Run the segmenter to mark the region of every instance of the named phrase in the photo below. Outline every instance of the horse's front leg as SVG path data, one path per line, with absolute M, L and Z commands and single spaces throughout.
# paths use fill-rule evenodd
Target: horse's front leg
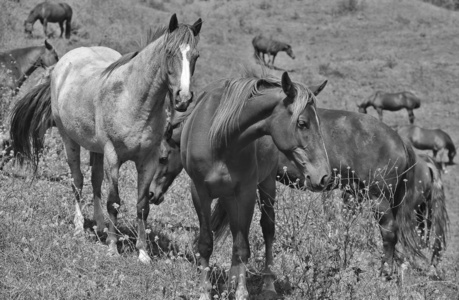
M 150 151 L 148 156 L 136 162 L 136 166 L 138 175 L 138 190 L 137 213 L 138 235 L 136 247 L 139 251 L 139 260 L 146 264 L 150 264 L 151 260 L 147 252 L 146 229 L 146 224 L 150 209 L 149 202 L 149 190 L 152 179 L 153 181 L 154 172 L 157 167 L 159 158 L 158 151 Z
M 109 216 L 109 221 L 108 234 L 107 241 L 109 249 L 108 248 L 109 255 L 118 255 L 117 244 L 118 239 L 117 235 L 115 231 L 116 229 L 117 217 L 120 205 L 120 201 L 118 184 L 119 174 L 119 170 L 121 163 L 113 145 L 111 143 L 107 143 L 104 148 L 104 169 L 108 183 L 108 189 L 107 209 Z
M 190 185 L 191 189 L 191 194 L 194 206 L 198 217 L 200 228 L 198 240 L 198 252 L 200 256 L 198 258 L 201 270 L 200 287 L 199 286 L 200 294 L 200 300 L 211 300 L 211 293 L 212 285 L 210 281 L 210 275 L 209 260 L 213 250 L 213 237 L 210 224 L 211 206 L 212 199 L 209 196 L 204 186 L 200 185 L 196 186 L 192 181 Z
M 61 32 L 60 37 L 61 38 L 62 38 L 64 31 L 64 27 L 63 26 L 64 22 L 62 21 L 60 21 L 59 24 Z
M 379 119 L 382 123 L 383 119 L 383 110 L 380 108 L 376 108 L 379 118 Z
M 275 233 L 275 213 L 274 208 L 276 193 L 276 186 L 274 177 L 269 177 L 258 185 L 258 189 L 261 203 L 260 210 L 261 208 L 261 215 L 260 224 L 262 228 L 263 235 L 265 243 L 265 267 L 263 273 L 263 277 L 264 281 L 262 291 L 271 292 L 277 293 L 274 286 L 275 276 L 270 267 L 273 265 L 273 253 L 272 249 Z
M 274 64 L 275 58 L 277 54 L 278 53 L 274 54 L 273 53 L 271 65 L 274 69 Z
M 48 34 L 47 29 L 48 22 L 46 18 L 45 18 L 42 23 L 43 25 L 43 27 L 45 38 L 48 38 Z
M 412 109 L 407 109 L 408 114 L 409 118 L 410 124 L 413 124 L 414 122 L 415 117 Z
M 251 184 L 246 184 L 237 189 L 234 197 L 220 198 L 225 208 L 228 213 L 233 240 L 232 264 L 229 275 L 229 280 L 232 287 L 236 287 L 235 296 L 235 300 L 247 300 L 249 296 L 247 286 L 246 267 L 250 256 L 249 235 L 249 230 L 253 215 L 254 207 L 256 199 L 256 181 Z

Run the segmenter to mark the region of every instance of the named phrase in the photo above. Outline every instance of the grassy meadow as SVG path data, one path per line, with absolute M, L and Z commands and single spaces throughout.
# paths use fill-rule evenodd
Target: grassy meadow
M 291 71 L 292 79 L 313 85 L 328 79 L 328 85 L 317 99 L 320 107 L 357 111 L 356 104 L 379 90 L 390 92 L 411 90 L 422 99 L 421 108 L 414 111 L 417 125 L 428 128 L 441 128 L 450 134 L 455 144 L 459 146 L 459 113 L 457 80 L 459 73 L 458 39 L 459 13 L 416 0 L 235 0 L 231 1 L 217 0 L 65 0 L 74 8 L 73 33 L 69 40 L 57 38 L 60 33 L 58 24 L 48 24 L 55 35 L 49 41 L 61 56 L 75 47 L 97 45 L 108 46 L 122 53 L 136 50 L 143 35 L 150 26 L 166 25 L 172 13 L 177 13 L 179 21 L 190 24 L 200 17 L 204 21 L 199 44 L 200 54 L 193 80 L 197 90 L 215 79 L 238 74 L 245 66 L 259 68 L 253 57 L 252 38 L 259 33 L 290 43 L 296 56 L 294 61 L 281 51 L 276 59 L 276 66 Z M 135 241 L 136 172 L 130 162 L 121 168 L 120 190 L 121 198 L 119 257 L 106 256 L 105 236 L 96 236 L 93 231 L 89 155 L 83 150 L 84 193 L 85 236 L 73 237 L 74 203 L 69 172 L 59 134 L 55 128 L 47 133 L 45 150 L 36 175 L 30 170 L 18 168 L 10 161 L 0 173 L 0 299 L 198 299 L 198 270 L 193 243 L 198 231 L 198 221 L 190 198 L 187 175 L 182 173 L 171 188 L 161 206 L 152 206 L 149 219 L 152 264 L 147 266 L 138 262 Z M 405 269 L 399 268 L 393 280 L 385 281 L 379 275 L 382 244 L 378 227 L 372 216 L 370 204 L 365 204 L 361 213 L 356 216 L 343 206 L 337 194 L 325 195 L 297 191 L 278 185 L 276 240 L 274 247 L 277 297 L 261 293 L 264 247 L 257 208 L 251 231 L 251 249 L 249 289 L 251 299 L 459 299 L 459 203 L 456 196 L 459 191 L 459 166 L 451 165 L 443 176 L 450 224 L 447 248 L 435 276 L 427 263 L 419 260 Z M 37 22 L 31 39 L 24 36 L 23 23 L 29 12 L 39 2 L 30 0 L 13 1 L 0 0 L 0 51 L 42 44 L 44 40 L 42 26 Z M 212 258 L 215 299 L 231 299 L 233 290 L 224 287 L 231 260 L 231 244 L 229 239 L 215 247 Z M 409 123 L 406 111 L 384 113 L 384 121 L 393 127 Z M 19 98 L 41 78 L 41 70 L 33 74 L 20 91 Z M 4 96 L 0 103 L 5 115 L 16 99 Z M 369 108 L 369 113 L 376 116 L 376 111 Z M 281 71 L 271 71 L 280 77 Z M 3 128 L 8 129 L 8 123 L 4 121 Z

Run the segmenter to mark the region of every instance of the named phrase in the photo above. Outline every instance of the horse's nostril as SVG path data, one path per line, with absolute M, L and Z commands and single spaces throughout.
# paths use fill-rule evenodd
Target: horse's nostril
M 155 195 L 154 192 L 149 192 L 149 197 L 151 200 L 154 196 Z
M 322 187 L 326 187 L 327 183 L 328 184 L 330 177 L 328 174 L 326 175 L 324 175 L 321 180 L 320 182 L 320 186 Z

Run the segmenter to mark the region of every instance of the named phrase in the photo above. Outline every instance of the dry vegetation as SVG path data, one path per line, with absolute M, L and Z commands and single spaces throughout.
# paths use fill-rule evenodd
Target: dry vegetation
M 214 79 L 237 73 L 242 66 L 255 66 L 251 38 L 260 33 L 291 43 L 297 58 L 293 61 L 282 52 L 278 56 L 275 65 L 299 70 L 291 74 L 294 79 L 307 83 L 316 83 L 326 78 L 330 82 L 319 98 L 319 107 L 356 110 L 356 102 L 371 96 L 376 90 L 391 91 L 412 90 L 423 99 L 421 108 L 415 111 L 417 124 L 429 128 L 441 128 L 450 133 L 455 143 L 459 144 L 457 132 L 459 107 L 457 103 L 459 66 L 457 33 L 459 14 L 416 0 L 343 0 L 305 1 L 283 0 L 228 1 L 218 0 L 108 0 L 104 1 L 66 0 L 74 9 L 74 31 L 71 40 L 53 38 L 49 41 L 56 47 L 60 55 L 78 46 L 101 45 L 111 47 L 123 53 L 135 50 L 142 35 L 148 27 L 166 23 L 172 12 L 177 13 L 179 21 L 189 23 L 200 17 L 204 20 L 200 43 L 201 55 L 194 78 L 197 89 Z M 122 240 L 119 244 L 122 255 L 117 258 L 107 257 L 103 238 L 93 235 L 90 176 L 86 152 L 83 167 L 86 182 L 84 192 L 87 234 L 79 239 L 73 236 L 73 219 L 74 207 L 67 167 L 59 135 L 55 131 L 48 133 L 45 152 L 36 177 L 32 178 L 29 170 L 18 170 L 10 163 L 0 174 L 0 299 L 197 299 L 198 270 L 194 262 L 193 240 L 197 232 L 197 219 L 189 197 L 187 176 L 183 173 L 170 190 L 163 205 L 153 207 L 150 217 L 152 266 L 144 266 L 138 262 L 134 244 L 136 180 L 132 165 L 123 166 L 120 188 L 122 200 L 120 219 Z M 451 220 L 449 246 L 439 267 L 438 276 L 432 277 L 427 263 L 419 261 L 404 272 L 400 269 L 395 279 L 387 282 L 379 278 L 379 263 L 382 253 L 379 232 L 367 206 L 356 217 L 341 205 L 335 194 L 322 199 L 321 194 L 303 193 L 279 186 L 274 269 L 278 275 L 277 290 L 285 299 L 458 299 L 459 291 L 459 204 L 456 199 L 459 168 L 454 164 L 444 176 L 448 210 Z M 31 0 L 12 1 L 4 0 L 0 2 L 0 51 L 43 43 L 42 25 L 34 24 L 34 39 L 26 39 L 22 27 L 23 21 L 36 2 Z M 260 294 L 264 249 L 257 211 L 251 232 L 252 257 L 249 266 L 252 271 L 249 284 L 252 299 L 266 299 Z M 216 246 L 213 256 L 216 298 L 227 299 L 223 284 L 230 262 L 230 242 Z M 393 126 L 408 123 L 405 111 L 385 114 L 385 121 Z M 40 77 L 38 71 L 25 85 L 20 95 Z M 2 103 L 15 102 L 6 96 Z M 59 26 L 51 24 L 56 34 Z

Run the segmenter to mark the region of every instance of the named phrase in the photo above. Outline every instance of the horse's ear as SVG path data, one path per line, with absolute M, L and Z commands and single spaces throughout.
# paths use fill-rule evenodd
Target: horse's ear
M 191 27 L 192 32 L 193 30 L 194 36 L 197 36 L 200 32 L 202 24 L 203 23 L 201 18 L 199 18 Z
M 174 31 L 174 30 L 178 28 L 178 20 L 176 14 L 174 13 L 171 18 L 170 20 L 169 27 L 169 31 L 170 33 Z
M 323 90 L 328 82 L 328 80 L 325 80 L 323 83 L 317 86 L 312 86 L 310 89 L 312 93 L 316 96 Z
M 285 94 L 293 101 L 296 95 L 296 91 L 290 78 L 287 72 L 284 72 L 282 76 L 281 82 L 282 84 L 282 88 Z
M 53 49 L 53 46 L 49 43 L 48 43 L 46 39 L 44 43 L 46 48 L 46 49 L 51 50 Z

